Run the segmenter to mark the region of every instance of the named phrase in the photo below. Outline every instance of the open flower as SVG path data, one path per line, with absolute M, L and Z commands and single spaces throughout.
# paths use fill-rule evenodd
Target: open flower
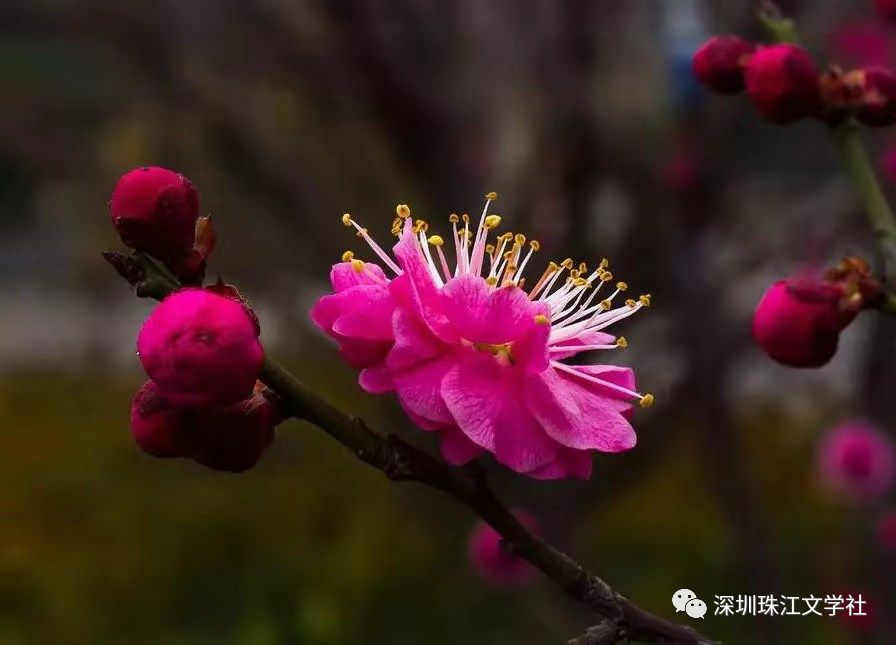
M 637 438 L 627 419 L 635 400 L 647 407 L 654 397 L 636 392 L 631 368 L 603 365 L 570 365 L 562 361 L 581 352 L 610 350 L 626 346 L 626 340 L 603 331 L 651 303 L 649 294 L 613 306 L 627 284 L 614 281 L 605 259 L 594 271 L 569 259 L 551 263 L 529 287 L 523 274 L 540 244 L 520 234 L 505 233 L 489 240 L 502 218 L 487 212 L 496 195 L 490 192 L 475 230 L 468 215 L 450 217 L 454 247 L 451 262 L 443 250 L 445 240 L 437 235 L 427 236 L 427 222 L 411 220 L 409 207 L 399 204 L 392 231 L 400 237 L 391 258 L 348 213 L 342 222 L 355 228 L 394 275 L 387 285 L 394 309 L 391 318 L 392 343 L 376 381 L 365 384 L 369 391 L 395 390 L 402 406 L 419 427 L 440 433 L 443 456 L 452 463 L 462 464 L 488 450 L 505 466 L 535 478 L 590 477 L 592 451 L 617 452 L 633 447 Z M 360 329 L 334 323 L 332 331 L 360 339 Z M 321 300 L 314 315 L 319 325 Z

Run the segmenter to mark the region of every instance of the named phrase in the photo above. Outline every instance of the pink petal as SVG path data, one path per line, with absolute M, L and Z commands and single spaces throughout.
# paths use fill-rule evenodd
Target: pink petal
M 560 446 L 545 434 L 532 415 L 521 402 L 518 374 L 510 367 L 501 365 L 492 355 L 472 351 L 464 353 L 442 381 L 442 396 L 462 432 L 477 445 L 494 452 L 498 461 L 518 472 L 528 472 L 555 459 Z
M 396 291 L 397 299 L 404 290 L 410 297 L 420 317 L 436 336 L 447 342 L 455 341 L 457 337 L 440 308 L 440 297 L 438 288 L 433 280 L 412 229 L 412 224 L 409 219 L 399 240 L 394 247 L 394 253 L 403 271 L 402 280 L 394 280 L 389 287 Z
M 393 313 L 392 326 L 395 342 L 394 346 L 389 355 L 387 361 L 389 368 L 395 371 L 400 371 L 408 368 L 422 361 L 429 360 L 446 352 L 447 346 L 434 336 L 429 329 L 412 308 L 402 305 L 398 305 Z
M 448 425 L 453 423 L 453 419 L 441 395 L 441 381 L 456 360 L 449 354 L 444 354 L 418 363 L 401 371 L 391 371 L 398 397 L 405 409 L 431 424 Z
M 589 331 L 581 334 L 571 339 L 551 344 L 551 348 L 570 348 L 569 352 L 551 352 L 551 358 L 555 360 L 561 360 L 577 354 L 581 351 L 575 348 L 587 345 L 610 345 L 616 343 L 616 337 L 611 334 L 597 331 Z
M 495 344 L 510 342 L 527 336 L 537 324 L 534 320 L 535 315 L 543 312 L 542 308 L 533 303 L 521 289 L 511 286 L 494 289 L 488 285 L 483 278 L 476 276 L 462 276 L 450 279 L 442 289 L 444 312 L 461 337 L 472 342 Z
M 392 342 L 380 341 L 360 340 L 337 337 L 340 347 L 340 353 L 347 364 L 353 367 L 360 368 L 365 368 L 383 363 L 387 356 Z
M 357 286 L 338 294 L 333 298 L 337 298 L 350 294 L 351 302 L 351 308 L 343 312 L 334 322 L 332 331 L 343 336 L 375 340 L 393 340 L 392 319 L 395 305 L 387 289 L 381 286 Z
M 482 454 L 484 450 L 468 439 L 455 425 L 444 429 L 440 433 L 442 455 L 448 463 L 456 465 L 462 465 L 476 458 Z
M 616 398 L 609 397 L 601 387 L 562 373 L 555 369 L 548 369 L 540 374 L 526 379 L 525 400 L 528 407 L 551 437 L 565 446 L 582 450 L 592 449 L 607 452 L 616 452 L 629 449 L 637 443 L 634 430 L 621 413 L 630 405 Z M 612 374 L 613 378 L 622 379 L 624 373 L 611 368 L 597 373 Z
M 378 394 L 388 392 L 395 389 L 394 382 L 388 370 L 384 367 L 369 367 L 362 370 L 359 375 L 359 384 L 367 393 Z
M 361 271 L 356 270 L 351 262 L 342 262 L 334 265 L 331 269 L 330 276 L 330 280 L 334 291 L 337 292 L 343 291 L 351 287 L 361 285 L 381 285 L 385 286 L 389 281 L 381 269 L 377 264 L 368 262 L 364 263 Z

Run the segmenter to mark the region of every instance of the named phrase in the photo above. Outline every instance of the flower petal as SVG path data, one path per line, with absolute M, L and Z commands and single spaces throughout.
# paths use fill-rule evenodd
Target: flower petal
M 388 392 L 395 389 L 394 382 L 388 370 L 382 366 L 377 367 L 369 367 L 362 370 L 359 375 L 359 384 L 367 393 L 378 394 Z
M 448 425 L 453 423 L 453 419 L 441 395 L 441 384 L 444 376 L 451 368 L 455 361 L 452 355 L 446 353 L 417 363 L 410 367 L 400 371 L 391 371 L 396 391 L 401 403 L 407 411 L 422 419 L 430 425 Z M 417 424 L 429 429 L 423 424 Z
M 444 312 L 461 337 L 471 342 L 497 344 L 515 341 L 528 335 L 537 325 L 533 317 L 543 310 L 532 302 L 520 288 L 511 286 L 495 289 L 488 285 L 484 279 L 478 276 L 459 276 L 448 281 L 442 290 Z
M 448 463 L 455 465 L 461 465 L 465 464 L 481 455 L 485 451 L 467 438 L 455 425 L 444 429 L 440 432 L 441 442 L 441 451 L 443 456 Z
M 604 388 L 562 373 L 555 369 L 549 369 L 527 379 L 524 398 L 528 407 L 551 437 L 565 446 L 581 450 L 593 449 L 608 452 L 616 452 L 629 449 L 637 443 L 634 430 L 621 413 L 631 405 L 624 401 L 608 396 Z M 599 372 L 603 378 L 605 373 L 621 379 L 623 373 L 612 369 Z
M 545 480 L 567 478 L 587 479 L 591 476 L 593 460 L 591 452 L 585 451 L 573 450 L 566 448 L 561 448 L 558 458 L 547 464 L 525 474 L 533 478 Z
M 518 372 L 499 364 L 493 355 L 471 351 L 462 354 L 442 381 L 442 395 L 457 424 L 463 433 L 476 444 L 493 452 L 499 462 L 518 472 L 528 472 L 555 459 L 560 446 L 547 435 L 530 412 L 521 402 Z
M 330 279 L 332 287 L 335 292 L 343 291 L 351 287 L 361 285 L 380 285 L 385 286 L 389 281 L 381 268 L 377 264 L 369 262 L 362 263 L 360 272 L 352 262 L 342 262 L 336 264 L 331 268 Z

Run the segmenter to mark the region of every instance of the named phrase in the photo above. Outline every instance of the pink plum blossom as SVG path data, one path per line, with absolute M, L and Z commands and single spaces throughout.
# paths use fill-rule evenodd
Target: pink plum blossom
M 860 502 L 874 501 L 889 491 L 896 475 L 896 451 L 890 438 L 869 422 L 861 420 L 852 420 L 835 427 L 821 441 L 818 452 L 819 471 L 825 484 L 837 493 L 853 501 Z
M 626 346 L 626 341 L 603 330 L 649 305 L 649 295 L 612 304 L 628 286 L 614 280 L 605 260 L 593 271 L 570 260 L 550 263 L 538 279 L 526 286 L 525 270 L 540 244 L 507 232 L 490 241 L 490 234 L 501 222 L 500 216 L 487 214 L 495 194 L 488 195 L 477 227 L 473 228 L 468 215 L 450 217 L 454 247 L 450 263 L 440 235 L 427 236 L 427 223 L 411 219 L 408 207 L 400 204 L 392 231 L 400 238 L 394 249 L 394 259 L 347 213 L 342 220 L 364 238 L 394 276 L 387 282 L 392 308 L 390 339 L 384 325 L 377 340 L 390 344 L 383 364 L 376 363 L 375 377 L 364 385 L 368 391 L 394 390 L 407 414 L 421 429 L 439 432 L 443 455 L 449 463 L 462 464 L 487 451 L 512 470 L 542 479 L 591 476 L 592 451 L 616 452 L 633 448 L 637 438 L 628 420 L 634 399 L 648 406 L 654 397 L 635 392 L 632 369 L 609 365 L 568 365 L 564 360 L 581 352 L 607 351 Z M 320 313 L 337 297 L 355 287 L 340 291 L 334 281 L 335 296 L 325 296 L 311 315 L 320 326 L 356 341 L 370 331 L 360 326 L 341 325 Z M 348 297 L 339 310 L 341 315 L 355 311 Z M 388 307 L 375 315 L 378 326 L 384 322 Z M 345 352 L 346 340 L 337 336 Z
M 485 522 L 478 522 L 471 533 L 468 543 L 468 558 L 475 571 L 484 580 L 495 587 L 510 588 L 518 587 L 533 581 L 539 572 L 525 560 L 511 553 L 503 546 L 501 535 Z M 541 530 L 538 521 L 528 512 L 516 510 L 513 515 L 531 532 L 539 534 Z
M 161 396 L 174 405 L 181 407 L 200 407 L 233 403 L 245 399 L 252 391 L 263 362 L 263 350 L 259 341 L 257 323 L 241 302 L 234 298 L 216 294 L 206 289 L 190 288 L 180 290 L 164 299 L 146 320 L 140 331 L 137 342 L 138 355 L 148 375 L 156 382 Z

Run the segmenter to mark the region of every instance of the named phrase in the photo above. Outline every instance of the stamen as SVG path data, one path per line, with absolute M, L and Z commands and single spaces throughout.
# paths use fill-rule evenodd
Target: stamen
M 363 261 L 356 259 L 351 260 L 352 267 L 356 273 L 362 273 L 364 269 L 365 264 Z
M 643 407 L 647 407 L 653 403 L 654 399 L 653 395 L 649 394 L 641 394 L 637 392 L 591 375 L 577 370 L 574 366 L 570 366 L 560 362 L 552 360 L 550 364 L 557 369 L 568 373 L 587 381 L 592 382 L 639 400 L 639 404 Z
M 398 204 L 396 207 L 396 214 L 399 218 L 403 219 L 407 219 L 411 214 L 411 210 L 407 204 Z
M 538 314 L 534 316 L 534 322 L 538 324 L 549 324 L 549 320 L 547 316 L 543 314 Z
M 401 269 L 377 243 L 373 239 L 368 233 L 366 229 L 360 226 L 352 217 L 350 213 L 344 213 L 341 219 L 344 225 L 348 227 L 354 227 L 357 231 L 358 236 L 363 238 L 380 259 L 397 275 L 401 275 L 403 273 Z
M 354 255 L 352 251 L 348 250 L 342 254 L 341 258 L 343 262 L 349 262 L 353 259 Z

